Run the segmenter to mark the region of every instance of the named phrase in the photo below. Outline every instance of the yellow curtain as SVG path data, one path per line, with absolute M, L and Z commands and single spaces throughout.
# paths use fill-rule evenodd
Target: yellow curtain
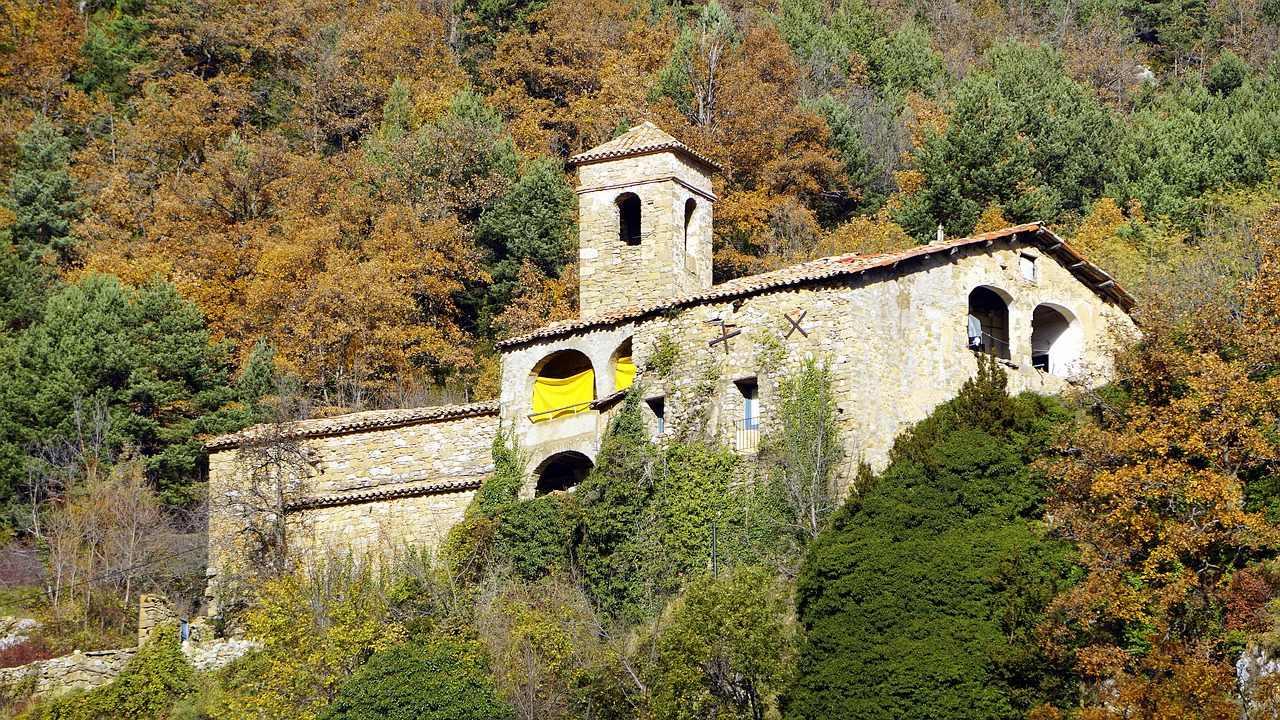
M 533 402 L 533 413 L 545 413 L 533 416 L 533 422 L 540 422 L 552 418 L 575 414 L 587 410 L 588 406 L 581 403 L 590 403 L 594 398 L 594 371 L 589 369 L 567 378 L 554 378 L 538 377 L 535 382 Z M 556 412 L 545 412 L 556 409 Z
M 615 391 L 620 391 L 629 388 L 633 383 L 636 372 L 636 369 L 631 357 L 621 357 L 617 360 L 615 376 Z

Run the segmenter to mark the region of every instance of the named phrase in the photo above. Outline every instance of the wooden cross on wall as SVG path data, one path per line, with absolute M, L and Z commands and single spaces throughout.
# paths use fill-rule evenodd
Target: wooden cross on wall
M 783 313 L 784 317 L 787 319 L 791 326 L 784 337 L 784 339 L 789 339 L 794 332 L 799 331 L 803 337 L 808 338 L 807 332 L 801 327 L 801 323 L 807 314 L 807 310 L 800 310 L 798 316 L 793 318 L 791 313 Z
M 720 336 L 710 341 L 708 346 L 713 347 L 718 343 L 723 343 L 726 355 L 728 355 L 730 350 L 729 339 L 735 337 L 741 333 L 741 329 L 736 329 L 729 333 L 729 328 L 734 326 L 726 324 L 723 319 L 708 321 L 708 324 L 718 325 L 720 330 Z

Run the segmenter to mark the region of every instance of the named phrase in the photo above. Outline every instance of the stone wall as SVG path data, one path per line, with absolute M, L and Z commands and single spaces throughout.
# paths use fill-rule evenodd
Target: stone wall
M 263 532 L 277 527 L 277 509 L 283 505 L 286 539 L 291 556 L 304 560 L 332 552 L 379 552 L 411 545 L 434 548 L 462 515 L 482 480 L 492 472 L 491 446 L 497 429 L 497 408 L 491 403 L 462 406 L 361 413 L 273 428 L 265 426 L 211 441 L 209 549 L 210 597 L 215 615 L 238 571 L 251 566 L 262 549 Z
M 118 677 L 137 654 L 137 648 L 85 652 L 77 651 L 70 655 L 33 662 L 23 666 L 0 669 L 0 691 L 32 698 L 45 698 L 76 690 L 90 690 L 108 685 Z M 182 651 L 197 671 L 214 672 L 259 647 L 258 643 L 242 639 L 222 639 L 203 642 L 188 641 L 182 644 Z
M 175 626 L 182 620 L 173 605 L 165 596 L 156 594 L 144 594 L 139 597 L 138 634 L 138 641 L 139 645 L 145 644 L 156 630 L 168 626 Z
M 907 271 L 888 267 L 859 275 L 651 314 L 635 321 L 596 325 L 565 335 L 504 347 L 503 414 L 515 428 L 533 465 L 556 451 L 557 424 L 568 425 L 569 417 L 531 425 L 525 417 L 531 400 L 531 370 L 546 355 L 569 348 L 583 351 L 597 368 L 597 398 L 613 392 L 609 354 L 629 337 L 647 397 L 664 397 L 666 433 L 711 434 L 734 446 L 744 403 L 738 382 L 754 380 L 759 391 L 761 429 L 766 434 L 774 421 L 781 379 L 793 375 L 807 358 L 814 357 L 830 366 L 839 413 L 840 435 L 852 470 L 860 459 L 882 469 L 893 441 L 904 428 L 926 417 L 937 405 L 954 396 L 965 381 L 976 373 L 977 360 L 967 343 L 968 294 L 976 287 L 990 287 L 1009 297 L 1010 360 L 1004 364 L 1012 392 L 1061 393 L 1071 380 L 1095 385 L 1110 376 L 1110 352 L 1118 336 L 1132 335 L 1134 326 L 1123 309 L 1099 296 L 1056 260 L 1018 242 L 1002 241 L 913 259 L 920 266 Z M 1030 340 L 1032 312 L 1044 302 L 1071 314 L 1083 345 L 1071 379 L 1032 369 Z M 666 378 L 646 367 L 665 343 L 679 359 Z M 739 334 L 726 343 L 709 344 L 720 335 L 720 321 Z M 1024 255 L 1036 258 L 1034 279 L 1026 277 L 1021 266 Z M 802 332 L 792 330 L 786 315 L 800 318 Z
M 34 662 L 23 666 L 0 669 L 0 687 L 13 689 L 21 688 L 32 697 L 45 697 L 73 690 L 89 690 L 112 683 L 137 652 L 136 648 L 87 652 L 76 652 L 71 655 Z

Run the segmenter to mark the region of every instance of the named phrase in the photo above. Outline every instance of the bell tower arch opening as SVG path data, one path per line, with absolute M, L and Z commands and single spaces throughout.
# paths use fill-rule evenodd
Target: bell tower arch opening
M 618 208 L 619 230 L 619 240 L 627 246 L 639 246 L 642 241 L 642 214 L 640 198 L 635 193 L 627 192 L 619 196 L 616 202 Z
M 690 243 L 690 231 L 697 205 L 696 199 L 690 198 L 685 201 L 684 213 L 683 236 L 683 246 L 687 256 L 691 250 Z
M 712 284 L 712 208 L 715 197 L 710 177 L 719 167 L 647 121 L 606 143 L 571 158 L 579 173 L 579 271 L 581 316 L 585 318 L 708 289 Z

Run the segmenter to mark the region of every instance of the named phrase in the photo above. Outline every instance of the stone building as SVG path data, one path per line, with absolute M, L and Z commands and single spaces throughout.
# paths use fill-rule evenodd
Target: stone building
M 1061 392 L 1070 383 L 1099 383 L 1109 376 L 1113 343 L 1136 332 L 1128 313 L 1134 301 L 1114 280 L 1037 222 L 886 254 L 835 256 L 713 286 L 711 276 L 714 165 L 648 122 L 572 160 L 579 170 L 581 317 L 498 343 L 503 369 L 497 403 L 360 413 L 275 428 L 261 427 L 210 441 L 210 573 L 217 577 L 241 560 L 237 550 L 248 529 L 284 525 L 293 552 L 324 547 L 387 548 L 409 542 L 435 546 L 458 519 L 492 467 L 490 448 L 500 425 L 513 433 L 527 462 L 524 497 L 571 488 L 590 470 L 611 416 L 632 384 L 644 393 L 646 419 L 656 441 L 683 435 L 711 436 L 749 456 L 773 424 L 780 382 L 811 358 L 827 365 L 833 378 L 841 440 L 851 464 L 862 460 L 880 469 L 896 435 L 951 397 L 976 371 L 979 353 L 992 354 L 1007 368 L 1011 391 Z M 262 479 L 286 478 L 288 493 L 262 493 Z

